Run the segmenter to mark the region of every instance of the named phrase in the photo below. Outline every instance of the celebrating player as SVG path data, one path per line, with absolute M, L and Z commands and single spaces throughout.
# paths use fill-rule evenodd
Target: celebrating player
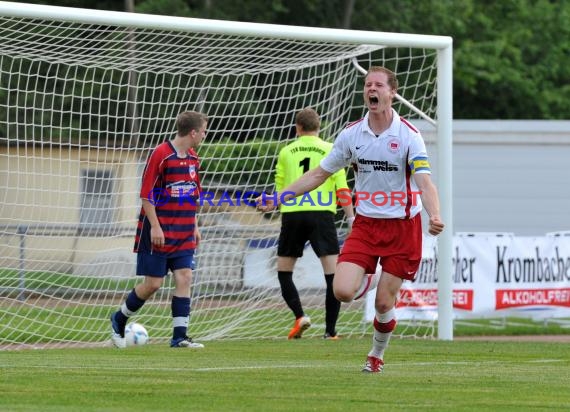
M 420 212 L 423 204 L 429 217 L 429 233 L 436 236 L 443 231 L 444 225 L 441 220 L 437 190 L 430 177 L 431 172 L 424 141 L 416 128 L 400 116 L 391 106 L 398 87 L 396 75 L 385 67 L 372 66 L 365 77 L 363 95 L 368 111 L 364 118 L 352 123 L 339 134 L 329 155 L 322 160 L 319 166 L 310 170 L 282 191 L 292 193 L 283 197 L 257 199 L 258 209 L 265 212 L 271 210 L 279 203 L 300 195 L 317 187 L 336 171 L 351 164 L 356 166 L 356 192 L 361 194 L 383 192 L 389 194 L 393 192 L 410 194 L 393 202 L 378 202 L 371 196 L 365 196 L 355 205 L 357 214 L 351 233 L 345 242 L 338 260 L 333 284 L 335 295 L 340 301 L 347 302 L 359 294 L 363 284 L 370 284 L 371 274 L 375 272 L 379 258 L 382 271 L 376 291 L 373 343 L 362 372 L 375 373 L 383 372 L 384 354 L 396 325 L 395 304 L 403 280 L 413 280 L 421 262 L 422 244 L 422 226 Z M 418 191 L 422 194 L 412 200 L 411 194 Z

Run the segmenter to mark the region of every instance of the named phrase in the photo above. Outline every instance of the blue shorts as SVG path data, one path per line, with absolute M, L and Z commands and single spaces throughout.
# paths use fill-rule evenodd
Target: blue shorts
M 195 269 L 195 263 L 193 254 L 175 257 L 170 257 L 153 254 L 143 253 L 137 253 L 137 264 L 136 275 L 140 276 L 163 277 L 167 276 L 169 270 L 173 271 L 177 269 L 182 269 L 189 268 L 193 270 Z

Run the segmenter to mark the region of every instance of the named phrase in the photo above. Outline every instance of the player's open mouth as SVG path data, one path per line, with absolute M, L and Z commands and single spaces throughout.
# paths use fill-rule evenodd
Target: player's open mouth
M 369 96 L 369 103 L 372 105 L 377 105 L 379 102 L 379 100 L 377 96 Z

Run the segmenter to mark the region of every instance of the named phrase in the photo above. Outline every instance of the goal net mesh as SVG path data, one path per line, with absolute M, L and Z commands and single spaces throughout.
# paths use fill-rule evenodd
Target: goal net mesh
M 198 151 L 201 158 L 203 190 L 212 196 L 200 207 L 199 218 L 203 239 L 197 252 L 192 291 L 192 310 L 189 333 L 198 340 L 285 338 L 294 319 L 282 299 L 276 273 L 276 244 L 280 223 L 279 213 L 261 215 L 250 204 L 256 192 L 272 191 L 276 157 L 280 148 L 294 139 L 294 115 L 302 108 L 312 106 L 322 115 L 322 138 L 331 141 L 348 122 L 360 118 L 365 112 L 362 97 L 363 76 L 356 66 L 383 65 L 398 72 L 400 84 L 399 94 L 427 116 L 435 118 L 436 50 L 417 48 L 392 48 L 342 42 L 305 41 L 283 38 L 267 38 L 82 23 L 26 18 L 0 17 L 0 287 L 0 345 L 21 346 L 106 344 L 110 334 L 109 317 L 140 279 L 135 276 L 134 231 L 140 207 L 139 188 L 146 157 L 157 144 L 174 136 L 175 117 L 183 110 L 199 110 L 209 115 L 208 135 Z M 324 333 L 325 280 L 317 258 L 308 246 L 293 275 L 305 309 L 315 323 L 304 336 L 319 337 Z M 134 319 L 147 327 L 153 342 L 167 341 L 171 333 L 170 300 L 173 286 L 169 276 L 164 285 Z M 364 319 L 364 302 L 343 303 L 337 329 L 342 336 L 360 336 L 372 331 Z M 434 336 L 434 322 L 401 322 L 395 333 L 402 336 Z M 394 108 L 412 120 L 419 117 L 415 111 L 398 103 Z M 345 238 L 346 226 L 342 212 L 336 215 L 340 240 Z

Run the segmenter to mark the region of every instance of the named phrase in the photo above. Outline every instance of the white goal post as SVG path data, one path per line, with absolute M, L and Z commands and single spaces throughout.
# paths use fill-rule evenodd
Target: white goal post
M 294 114 L 303 107 L 312 106 L 322 115 L 322 137 L 331 141 L 346 124 L 365 113 L 362 97 L 362 70 L 371 65 L 384 65 L 397 72 L 400 85 L 396 110 L 411 120 L 423 120 L 437 137 L 430 144 L 446 230 L 438 239 L 438 339 L 453 340 L 452 282 L 452 41 L 451 37 L 247 23 L 161 16 L 26 4 L 0 1 L 0 274 L 0 347 L 39 347 L 43 345 L 102 344 L 109 339 L 109 315 L 138 281 L 134 274 L 133 235 L 140 202 L 138 194 L 142 169 L 150 149 L 173 135 L 175 116 L 182 110 L 203 110 L 210 118 L 207 138 L 200 148 L 203 188 L 212 195 L 199 214 L 203 235 L 194 276 L 190 333 L 201 340 L 215 339 L 282 338 L 291 326 L 291 314 L 282 301 L 275 273 L 275 246 L 279 225 L 278 214 L 261 215 L 248 205 L 253 193 L 271 189 L 277 150 L 293 139 Z M 324 279 L 318 262 L 307 248 L 294 273 L 305 308 L 316 323 L 306 336 L 321 336 L 324 331 Z M 169 319 L 170 289 L 167 284 L 143 309 L 137 321 L 147 326 L 152 341 L 168 340 L 171 324 Z M 362 325 L 362 302 L 343 304 L 337 328 L 345 336 L 358 336 L 371 331 Z M 337 225 L 342 238 L 346 227 L 340 213 Z M 403 334 L 434 335 L 407 329 Z

